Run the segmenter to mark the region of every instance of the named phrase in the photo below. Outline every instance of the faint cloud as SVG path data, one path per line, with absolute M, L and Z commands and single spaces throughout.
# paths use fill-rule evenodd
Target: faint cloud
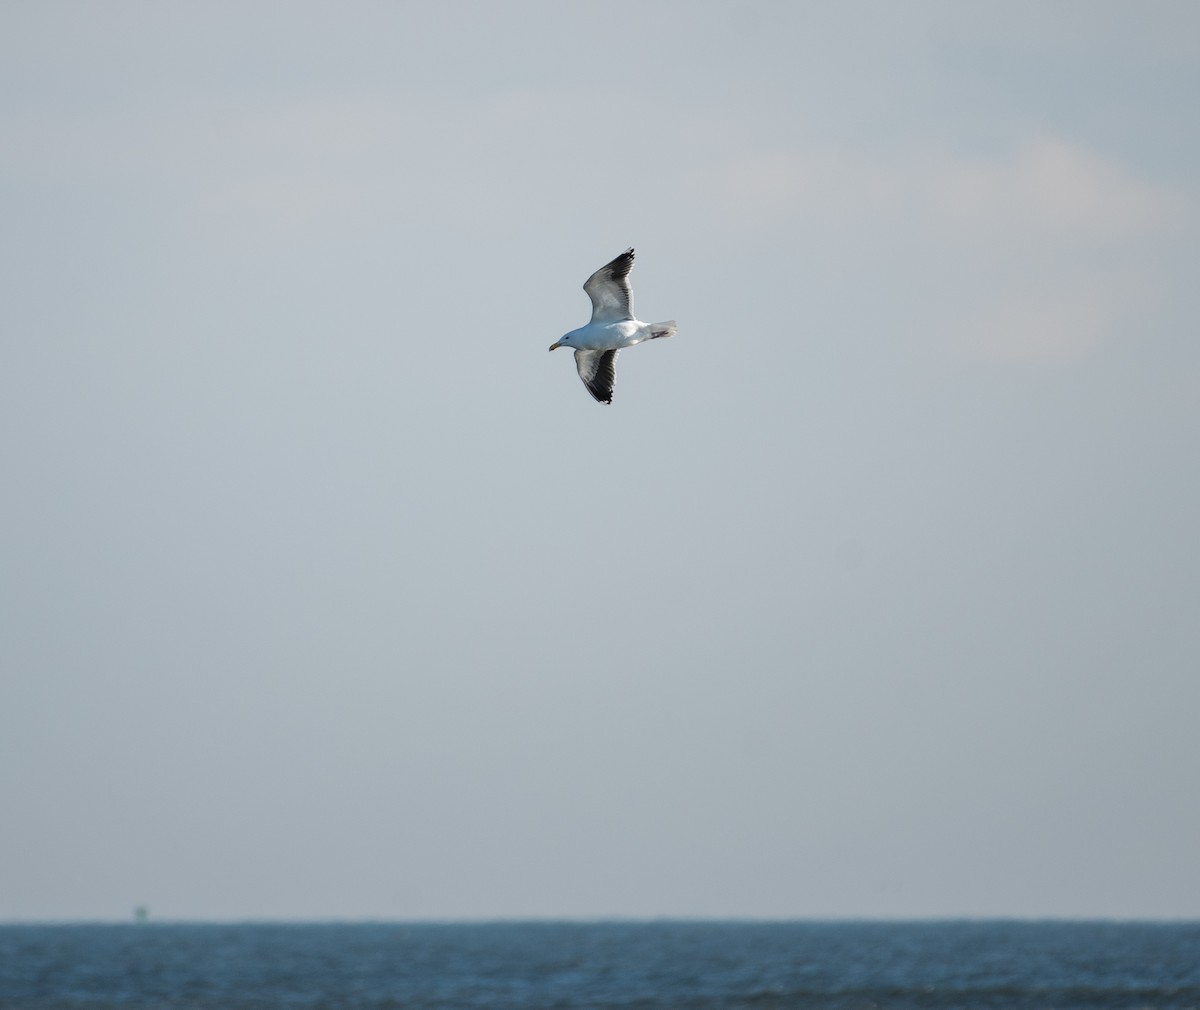
M 931 173 L 925 201 L 937 253 L 955 261 L 946 271 L 961 287 L 945 300 L 951 311 L 936 330 L 948 348 L 993 360 L 1055 363 L 1082 357 L 1097 346 L 1124 333 L 1136 334 L 1135 319 L 1152 309 L 1163 285 L 1159 279 L 1171 258 L 1173 244 L 1192 212 L 1186 195 L 1139 179 L 1124 167 L 1083 148 L 1052 138 L 1033 141 L 1007 157 L 990 161 L 946 159 Z
M 845 224 L 874 213 L 888 213 L 904 204 L 905 175 L 861 154 L 838 148 L 826 147 L 794 151 L 766 151 L 747 154 L 729 163 L 707 167 L 692 174 L 687 184 L 693 198 L 719 213 L 729 225 L 754 230 L 802 220 L 812 224 Z
M 286 241 L 300 232 L 357 229 L 382 219 L 402 219 L 436 210 L 445 222 L 477 222 L 503 211 L 502 179 L 488 170 L 512 132 L 529 131 L 558 111 L 528 96 L 498 96 L 469 110 L 445 108 L 421 96 L 401 93 L 333 98 L 289 98 L 234 105 L 219 102 L 113 111 L 99 117 L 71 115 L 4 123 L 0 141 L 0 174 L 71 187 L 103 188 L 131 193 L 138 202 L 153 198 L 170 205 L 179 220 L 207 231 L 214 240 L 275 236 Z
M 198 133 L 174 138 L 178 147 L 177 168 L 202 167 L 201 173 L 190 173 L 198 190 L 197 205 L 202 214 L 227 222 L 240 221 L 266 228 L 293 230 L 362 212 L 374 187 L 380 161 L 386 161 L 399 123 L 383 107 L 364 101 L 322 101 L 292 103 L 234 111 L 212 110 L 201 121 L 204 128 Z
M 1098 272 L 1075 281 L 1040 283 L 1029 281 L 1010 283 L 992 299 L 982 297 L 962 312 L 957 331 L 944 333 L 948 344 L 989 360 L 1016 363 L 1052 363 L 1068 361 L 1085 355 L 1096 343 L 1127 327 L 1152 303 L 1156 292 L 1149 278 L 1139 272 Z
M 241 106 L 198 104 L 116 110 L 100 116 L 66 115 L 6 122 L 0 152 L 0 171 L 18 178 L 48 180 L 60 186 L 131 190 L 141 200 L 156 194 L 187 216 L 290 230 L 357 206 L 363 169 L 386 148 L 397 127 L 382 108 L 365 102 L 293 101 Z
M 1034 140 L 1007 158 L 989 161 L 946 158 L 930 166 L 926 195 L 936 216 L 963 236 L 1001 238 L 1012 235 L 1041 241 L 1122 240 L 1167 226 L 1182 210 L 1178 196 L 1137 179 L 1124 168 L 1089 151 L 1054 138 Z
M 786 151 L 753 151 L 691 175 L 689 195 L 720 215 L 726 224 L 748 234 L 792 231 L 850 270 L 887 270 L 890 277 L 903 277 L 924 304 L 925 329 L 949 349 L 993 359 L 1063 361 L 1086 353 L 1154 301 L 1159 287 L 1157 275 L 1171 256 L 1172 243 L 1196 221 L 1196 195 L 1153 184 L 1117 162 L 1061 138 L 1046 135 L 993 158 L 969 157 L 936 149 L 885 155 L 832 146 Z
M 752 228 L 803 218 L 814 224 L 842 225 L 868 216 L 889 221 L 921 221 L 952 234 L 998 239 L 1015 232 L 1037 237 L 1123 237 L 1169 224 L 1183 209 L 1180 196 L 1139 180 L 1122 167 L 1080 147 L 1052 138 L 1033 141 L 1007 156 L 975 160 L 939 151 L 887 157 L 833 146 L 793 151 L 750 152 L 736 160 L 697 172 L 689 179 L 692 196 L 712 202 L 727 218 Z
M 498 94 L 469 108 L 442 106 L 418 95 L 398 94 L 265 106 L 246 112 L 216 112 L 206 135 L 181 137 L 179 164 L 205 165 L 203 173 L 191 173 L 199 210 L 223 226 L 247 221 L 286 233 L 299 228 L 364 229 L 384 221 L 401 226 L 418 218 L 435 218 L 440 226 L 474 231 L 511 224 L 518 201 L 539 202 L 546 192 L 547 160 L 530 165 L 529 145 L 521 142 L 556 135 L 555 125 L 574 112 L 564 99 L 522 92 Z

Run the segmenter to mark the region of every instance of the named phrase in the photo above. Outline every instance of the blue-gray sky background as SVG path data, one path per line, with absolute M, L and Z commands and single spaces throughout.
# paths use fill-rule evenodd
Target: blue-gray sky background
M 1200 915 L 1200 350 L 1196 303 L 1200 263 L 1200 6 L 1179 3 L 642 3 L 625 4 L 7 3 L 0 9 L 0 919 L 171 917 L 260 917 Z M 594 404 L 552 340 L 588 319 L 583 279 L 630 244 L 638 315 L 679 321 L 679 336 L 622 354 L 613 407 Z

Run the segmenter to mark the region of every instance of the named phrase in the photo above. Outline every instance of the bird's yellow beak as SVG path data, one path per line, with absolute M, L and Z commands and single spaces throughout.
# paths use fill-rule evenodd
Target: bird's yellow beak
M 556 349 L 561 346 L 561 342 L 556 342 L 549 346 L 549 351 L 552 351 Z

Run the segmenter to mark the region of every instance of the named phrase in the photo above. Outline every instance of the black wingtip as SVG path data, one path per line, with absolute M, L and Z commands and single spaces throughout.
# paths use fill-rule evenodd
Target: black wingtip
M 599 403 L 611 406 L 613 397 L 613 390 L 610 385 L 607 389 L 602 385 L 598 383 L 589 384 L 585 382 L 585 387 L 594 399 Z
M 633 247 L 631 247 L 613 259 L 603 268 L 609 271 L 612 277 L 619 280 L 628 276 L 633 265 L 635 256 Z

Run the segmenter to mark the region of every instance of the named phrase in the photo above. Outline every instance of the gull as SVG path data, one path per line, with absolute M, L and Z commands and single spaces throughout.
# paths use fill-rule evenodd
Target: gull
M 633 299 L 628 279 L 634 260 L 634 251 L 631 247 L 591 275 L 583 286 L 593 305 L 592 317 L 588 324 L 567 333 L 549 347 L 550 352 L 560 347 L 573 347 L 578 373 L 588 391 L 599 403 L 611 404 L 615 377 L 615 358 L 620 349 L 648 340 L 672 336 L 677 332 L 675 320 L 649 324 L 636 319 L 633 313 Z

